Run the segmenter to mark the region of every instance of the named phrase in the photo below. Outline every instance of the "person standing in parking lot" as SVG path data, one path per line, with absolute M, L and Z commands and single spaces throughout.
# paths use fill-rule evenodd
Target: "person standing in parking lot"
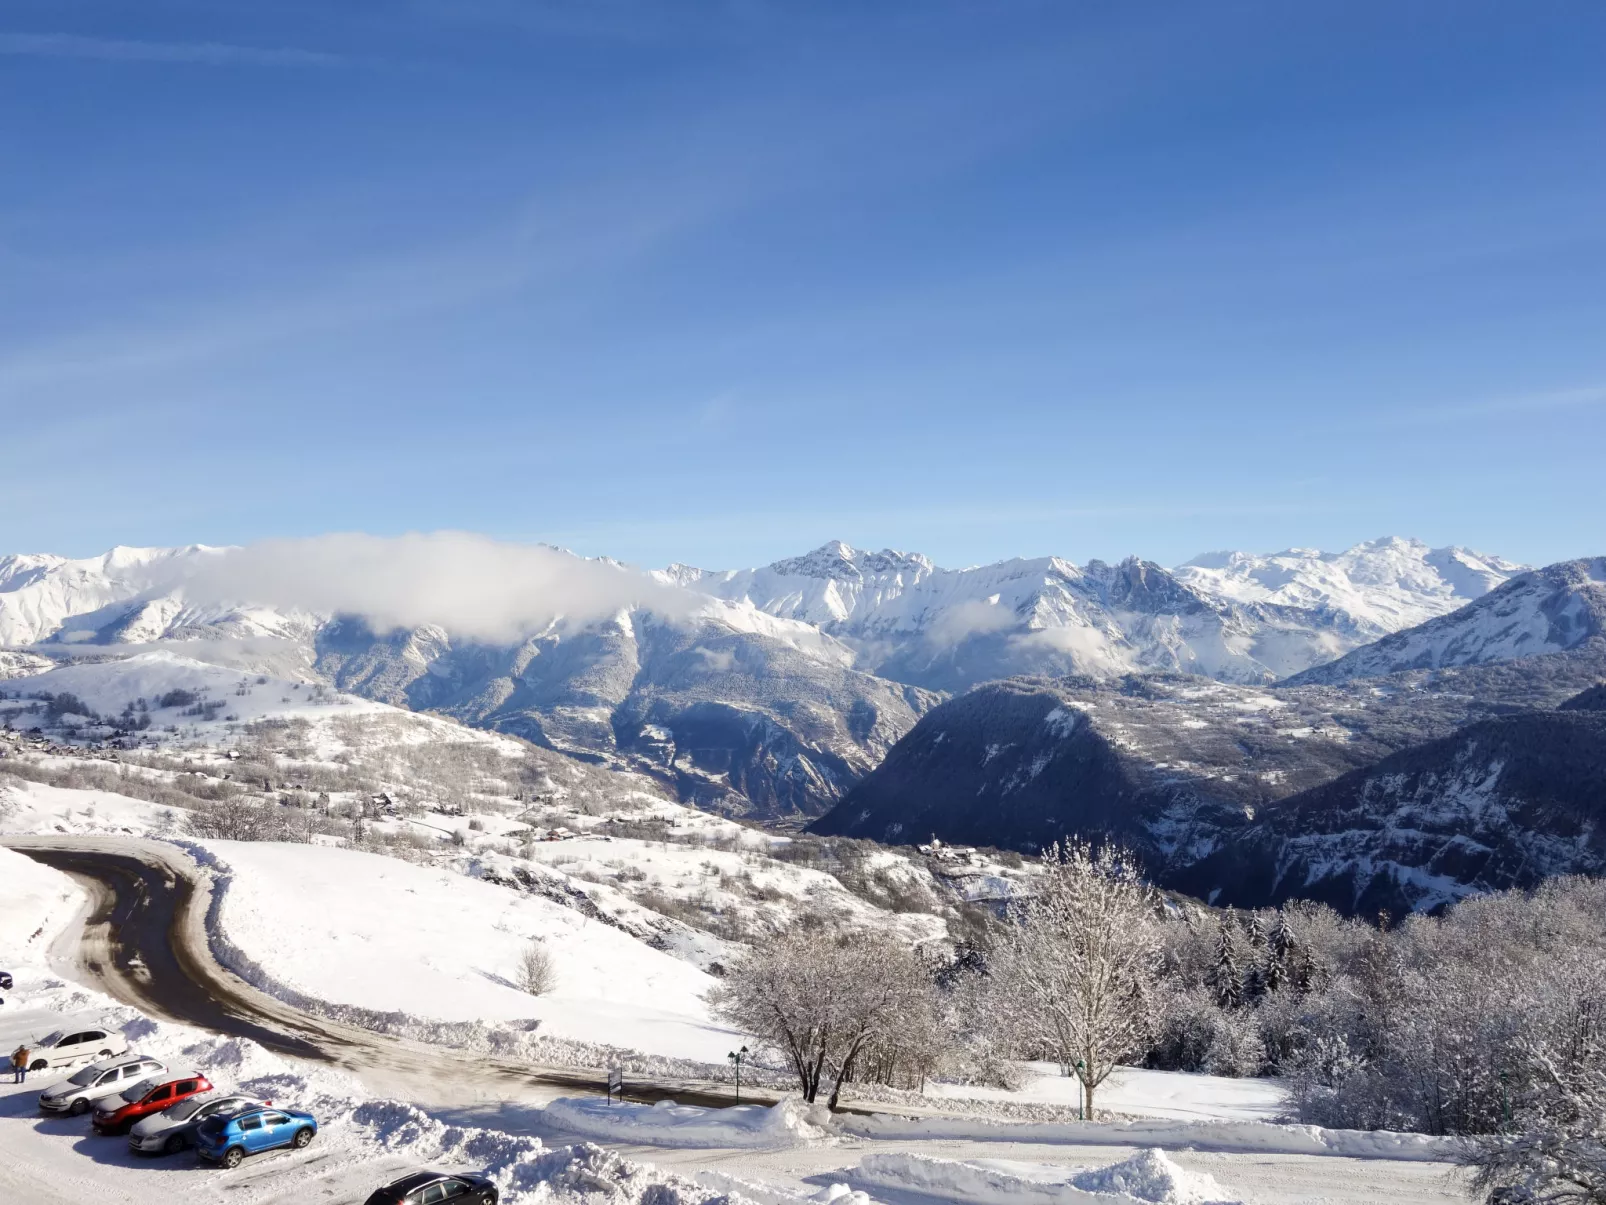
M 25 1083 L 26 1076 L 31 1053 L 23 1044 L 14 1051 L 11 1057 L 11 1061 L 14 1074 L 14 1083 Z

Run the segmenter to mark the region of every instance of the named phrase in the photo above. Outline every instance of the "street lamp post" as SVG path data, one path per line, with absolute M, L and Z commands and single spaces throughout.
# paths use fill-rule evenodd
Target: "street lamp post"
M 740 1104 L 740 1081 L 741 1067 L 745 1057 L 749 1053 L 748 1048 L 744 1044 L 739 1051 L 729 1052 L 727 1057 L 733 1063 L 735 1070 L 735 1086 L 736 1104 Z
M 1086 1098 L 1087 1092 L 1084 1072 L 1085 1064 L 1083 1060 L 1078 1059 L 1075 1065 L 1078 1079 L 1082 1090 L 1079 1105 L 1079 1120 L 1086 1120 Z

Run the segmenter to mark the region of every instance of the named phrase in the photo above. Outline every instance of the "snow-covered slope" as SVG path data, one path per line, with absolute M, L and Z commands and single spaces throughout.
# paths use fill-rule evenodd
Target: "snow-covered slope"
M 1265 555 L 1237 552 L 1213 552 L 1196 557 L 1173 571 L 1178 579 L 1205 593 L 1243 603 L 1263 603 L 1314 610 L 1328 609 L 1346 615 L 1378 636 L 1420 624 L 1477 599 L 1528 568 L 1497 557 L 1454 546 L 1435 549 L 1418 540 L 1384 536 L 1336 554 L 1298 548 Z
M 1291 680 L 1290 684 L 1329 683 L 1408 670 L 1475 665 L 1567 651 L 1606 631 L 1606 558 L 1596 557 L 1563 562 L 1519 575 L 1492 592 L 1454 612 L 1384 638 L 1331 663 L 1311 668 Z
M 219 863 L 227 884 L 216 922 L 227 942 L 255 967 L 257 984 L 374 1014 L 401 1012 L 428 1020 L 503 1022 L 539 1018 L 541 1034 L 717 1064 L 742 1036 L 712 1021 L 704 996 L 716 981 L 702 971 L 621 931 L 543 898 L 373 854 L 325 846 L 272 843 L 206 842 L 203 850 Z M 546 947 L 557 971 L 553 989 L 534 997 L 516 986 L 520 956 L 537 939 Z

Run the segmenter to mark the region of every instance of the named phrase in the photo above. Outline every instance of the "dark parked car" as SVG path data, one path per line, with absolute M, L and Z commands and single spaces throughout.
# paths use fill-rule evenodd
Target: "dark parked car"
M 483 1176 L 471 1173 L 448 1173 L 420 1170 L 396 1180 L 372 1193 L 366 1201 L 366 1205 L 476 1205 L 496 1205 L 499 1199 L 498 1190 L 490 1180 Z
M 11 990 L 14 986 L 14 980 L 11 973 L 4 971 L 0 971 L 0 990 Z

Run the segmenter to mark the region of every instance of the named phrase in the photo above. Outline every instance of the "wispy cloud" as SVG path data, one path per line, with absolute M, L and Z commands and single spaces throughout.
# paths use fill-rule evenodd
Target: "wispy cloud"
M 204 65 L 209 66 L 308 67 L 317 68 L 335 66 L 343 61 L 339 55 L 288 47 L 257 47 L 211 42 L 173 42 L 100 38 L 58 33 L 0 32 L 0 55 L 94 60 L 114 62 L 137 62 Z
M 1410 427 L 1441 424 L 1453 420 L 1575 409 L 1606 404 L 1606 384 L 1597 384 L 1576 387 L 1534 391 L 1451 403 L 1403 408 L 1381 418 L 1377 424 L 1380 428 Z

